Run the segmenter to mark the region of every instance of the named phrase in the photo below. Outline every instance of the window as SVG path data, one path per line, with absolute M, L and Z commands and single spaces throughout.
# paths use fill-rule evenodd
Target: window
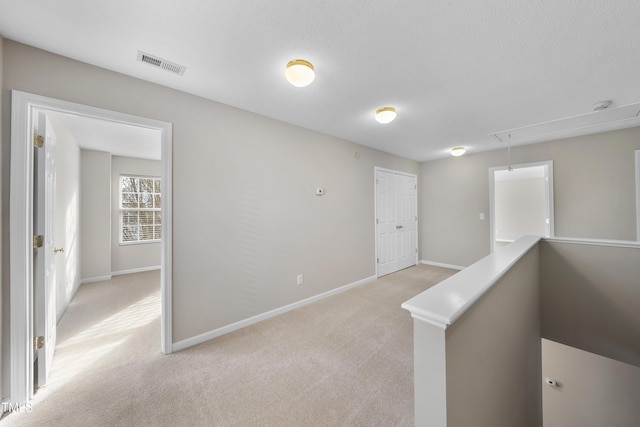
M 161 238 L 161 192 L 160 188 L 161 179 L 152 177 L 120 176 L 120 244 L 159 242 Z

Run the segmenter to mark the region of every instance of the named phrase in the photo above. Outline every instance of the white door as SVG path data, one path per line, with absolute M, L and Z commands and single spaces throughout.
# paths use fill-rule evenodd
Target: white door
M 376 211 L 377 275 L 381 276 L 415 265 L 417 260 L 417 176 L 382 170 L 376 170 Z
M 38 117 L 36 135 L 42 136 L 43 148 L 34 148 L 34 234 L 44 236 L 43 246 L 34 250 L 34 337 L 44 337 L 44 346 L 35 352 L 34 357 L 37 367 L 37 376 L 34 380 L 39 388 L 45 385 L 53 357 L 56 340 L 56 276 L 55 265 L 54 216 L 56 179 L 55 170 L 55 151 L 56 139 L 51 125 L 45 113 L 39 112 Z

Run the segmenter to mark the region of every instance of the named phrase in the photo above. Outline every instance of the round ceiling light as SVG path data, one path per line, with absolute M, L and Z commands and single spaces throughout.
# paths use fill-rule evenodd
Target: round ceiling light
M 393 107 L 383 107 L 376 110 L 375 114 L 375 118 L 379 123 L 384 124 L 390 123 L 392 121 L 396 118 L 396 109 Z
M 452 155 L 456 157 L 463 156 L 461 155 L 465 154 L 466 150 L 464 147 L 455 147 L 451 149 L 451 155 Z
M 286 67 L 285 76 L 288 81 L 293 85 L 297 87 L 304 87 L 309 85 L 315 78 L 314 66 L 308 61 L 300 59 L 296 59 L 289 62 Z

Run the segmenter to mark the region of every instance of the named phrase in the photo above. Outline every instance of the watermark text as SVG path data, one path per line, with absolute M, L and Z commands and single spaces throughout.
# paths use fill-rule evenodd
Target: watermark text
M 3 413 L 8 412 L 10 413 L 15 412 L 20 412 L 24 413 L 25 412 L 29 413 L 33 411 L 32 403 L 30 402 L 22 404 L 18 403 L 6 402 L 2 402 L 2 409 Z

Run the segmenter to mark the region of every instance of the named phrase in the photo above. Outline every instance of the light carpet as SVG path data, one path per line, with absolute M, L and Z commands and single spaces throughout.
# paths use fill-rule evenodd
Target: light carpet
M 109 281 L 82 285 L 58 327 L 58 344 L 48 385 L 37 392 L 30 412 L 8 414 L 1 425 L 112 426 L 411 426 L 414 419 L 413 384 L 413 337 L 411 315 L 400 307 L 401 303 L 454 274 L 454 270 L 420 265 L 384 277 L 367 284 L 168 356 L 159 352 L 160 322 L 159 271 L 115 277 Z

